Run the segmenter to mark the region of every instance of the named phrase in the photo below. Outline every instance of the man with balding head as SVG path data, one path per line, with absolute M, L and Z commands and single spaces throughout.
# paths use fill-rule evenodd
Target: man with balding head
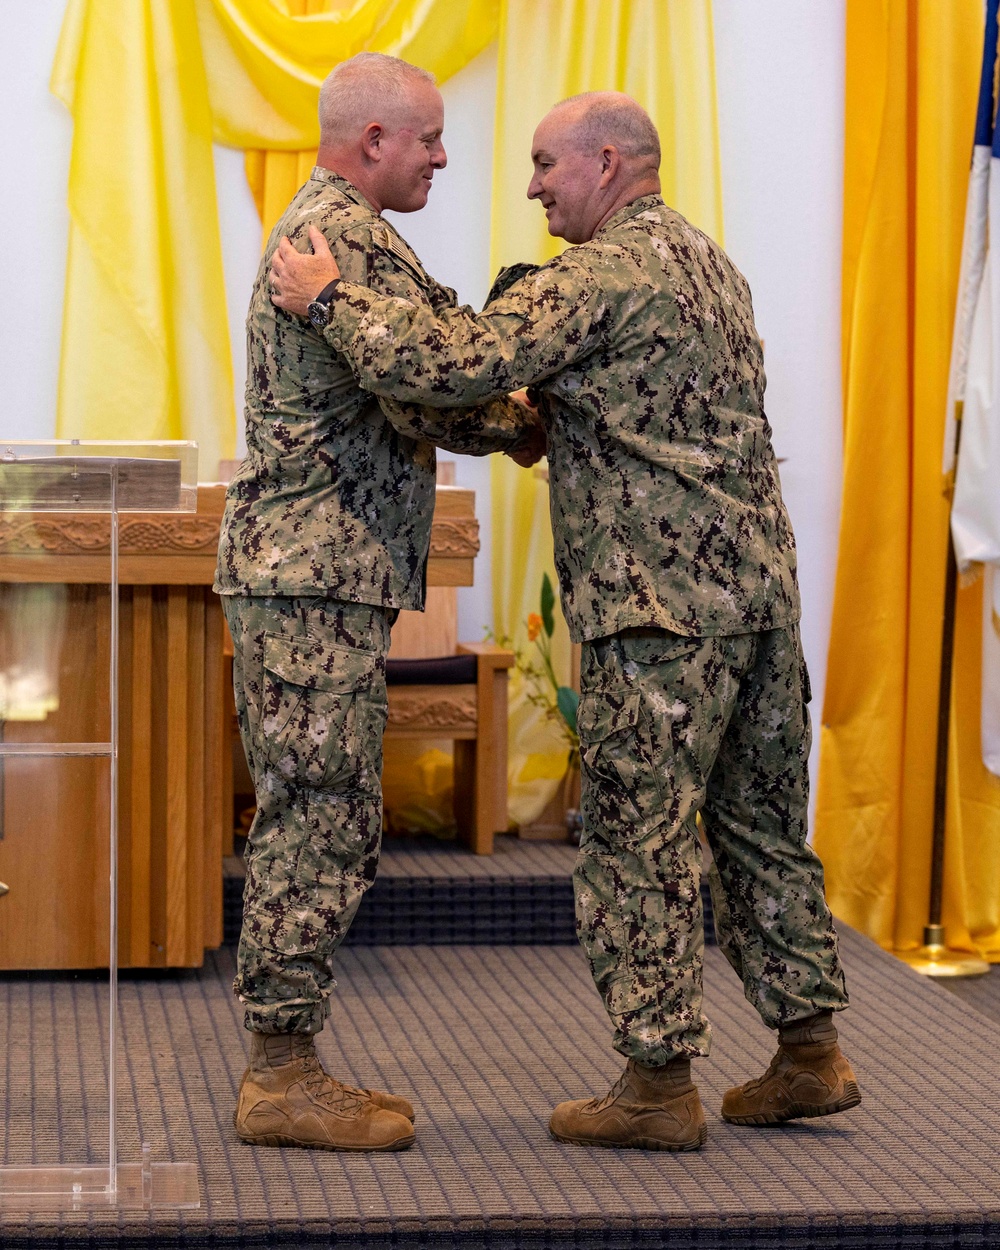
M 806 843 L 810 696 L 800 641 L 794 541 L 781 496 L 763 397 L 762 356 L 746 282 L 719 247 L 664 203 L 658 191 L 659 141 L 651 120 L 635 102 L 614 92 L 573 97 L 554 108 L 535 130 L 529 196 L 543 204 L 551 232 L 575 244 L 546 265 L 505 271 L 482 315 L 415 307 L 339 280 L 327 289 L 332 344 L 346 355 L 363 386 L 402 401 L 448 406 L 476 403 L 528 384 L 548 434 L 552 519 L 563 609 L 573 638 L 583 644 L 578 726 L 582 758 L 584 831 L 575 876 L 578 929 L 627 1067 L 607 1096 L 559 1104 L 549 1126 L 558 1139 L 582 1144 L 680 1150 L 697 1148 L 705 1140 L 705 1117 L 690 1075 L 690 1059 L 708 1053 L 709 1027 L 702 1013 L 699 814 L 715 858 L 711 876 L 719 941 L 764 1022 L 779 1033 L 778 1054 L 763 1077 L 726 1093 L 721 1113 L 734 1123 L 756 1125 L 847 1110 L 861 1099 L 831 1020 L 848 1002 L 819 862 Z M 316 256 L 292 256 L 283 243 L 271 267 L 275 302 L 293 312 L 336 273 L 321 245 Z
M 250 1063 L 240 1088 L 235 1127 L 242 1139 L 261 1144 L 359 1150 L 396 1150 L 414 1141 L 413 1109 L 403 1097 L 348 1087 L 322 1071 L 313 1043 L 329 1012 L 333 955 L 376 872 L 382 827 L 380 776 L 387 705 L 384 672 L 391 625 L 398 610 L 423 608 L 435 485 L 435 443 L 471 455 L 500 449 L 529 460 L 540 453 L 533 417 L 503 396 L 475 411 L 422 412 L 378 399 L 358 386 L 344 357 L 332 353 L 324 337 L 327 308 L 318 302 L 310 323 L 273 307 L 265 276 L 279 238 L 305 240 L 310 229 L 355 284 L 441 312 L 455 303 L 454 293 L 436 283 L 381 213 L 416 211 L 425 205 L 434 173 L 445 166 L 442 100 L 429 74 L 392 57 L 362 53 L 333 70 L 320 93 L 321 144 L 316 167 L 279 221 L 265 250 L 248 314 L 247 455 L 228 489 L 216 581 L 234 642 L 234 686 L 242 739 L 255 783 L 257 810 L 248 840 L 244 914 L 235 985 L 251 1035 Z

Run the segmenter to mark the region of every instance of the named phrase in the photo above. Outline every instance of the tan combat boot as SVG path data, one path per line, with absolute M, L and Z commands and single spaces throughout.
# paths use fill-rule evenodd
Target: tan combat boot
M 299 1146 L 330 1150 L 383 1151 L 406 1149 L 415 1140 L 412 1106 L 405 1100 L 385 1093 L 357 1089 L 335 1080 L 322 1070 L 311 1034 L 266 1034 L 251 1032 L 251 1060 L 241 1083 L 234 1120 L 237 1133 L 243 1140 L 256 1144 L 274 1146 Z
M 697 1090 L 690 1078 L 690 1058 L 679 1057 L 660 1067 L 648 1067 L 630 1058 L 621 1077 L 604 1098 L 563 1102 L 555 1108 L 550 1121 L 550 1132 L 556 1140 L 583 1145 L 677 1151 L 696 1150 L 705 1142 L 707 1132 L 703 1111 Z
M 797 1118 L 825 1116 L 849 1109 L 860 1104 L 861 1096 L 853 1071 L 837 1045 L 837 1031 L 832 1021 L 832 1012 L 827 1011 L 780 1028 L 778 1051 L 764 1075 L 726 1092 L 722 1106 L 723 1118 L 733 1123 L 747 1125 L 769 1125 Z

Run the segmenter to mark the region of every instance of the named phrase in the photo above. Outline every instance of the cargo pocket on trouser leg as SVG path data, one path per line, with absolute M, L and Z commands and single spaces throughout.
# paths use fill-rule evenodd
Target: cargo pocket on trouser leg
M 376 676 L 377 656 L 373 652 L 325 643 L 306 636 L 266 635 L 264 647 L 264 676 L 260 722 L 267 765 L 288 785 L 327 789 L 350 788 L 365 782 L 365 768 L 369 755 L 361 741 L 368 730 L 368 697 Z
M 580 742 L 582 778 L 582 806 L 585 838 L 590 834 L 610 846 L 640 836 L 650 823 L 662 815 L 662 798 L 641 714 L 639 690 L 625 690 L 584 692 L 579 705 L 577 723 Z
M 320 950 L 329 954 L 346 931 L 368 884 L 374 879 L 381 829 L 380 777 L 381 738 L 385 716 L 384 679 L 377 654 L 302 635 L 267 634 L 264 642 L 260 732 L 266 783 L 273 799 L 267 833 L 254 848 L 248 867 L 248 895 L 253 895 L 252 920 L 259 943 L 285 958 Z

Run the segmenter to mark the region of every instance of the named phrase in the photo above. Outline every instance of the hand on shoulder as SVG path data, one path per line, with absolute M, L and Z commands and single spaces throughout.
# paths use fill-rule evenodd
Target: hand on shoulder
M 342 275 L 324 235 L 315 225 L 309 225 L 309 236 L 313 252 L 301 254 L 287 237 L 283 237 L 272 257 L 268 277 L 271 289 L 271 300 L 276 306 L 299 316 L 306 316 L 308 305 L 329 283 Z

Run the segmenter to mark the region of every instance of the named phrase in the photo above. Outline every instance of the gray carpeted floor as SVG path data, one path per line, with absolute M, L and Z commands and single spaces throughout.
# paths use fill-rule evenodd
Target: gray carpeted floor
M 933 981 L 934 985 L 949 992 L 960 999 L 976 1011 L 1000 1023 L 1000 965 L 996 965 L 984 976 L 969 978 L 943 978 Z
M 620 1070 L 606 1021 L 579 950 L 572 947 L 355 948 L 342 952 L 334 1022 L 320 1041 L 326 1063 L 337 1075 L 411 1095 L 418 1108 L 418 1144 L 407 1153 L 373 1157 L 248 1148 L 236 1141 L 230 1119 L 245 1056 L 238 1012 L 230 991 L 232 952 L 224 948 L 199 973 L 129 979 L 120 987 L 128 1057 L 120 1107 L 123 1158 L 136 1159 L 140 1140 L 151 1142 L 155 1159 L 196 1160 L 202 1180 L 203 1207 L 187 1214 L 0 1215 L 0 1246 L 302 1246 L 306 1245 L 655 1247 L 669 1246 L 986 1246 L 1000 1238 L 1000 1087 L 994 1026 L 851 931 L 842 940 L 854 998 L 841 1030 L 866 1098 L 860 1109 L 842 1116 L 766 1130 L 733 1127 L 717 1118 L 724 1088 L 763 1069 L 773 1047 L 717 949 L 706 952 L 706 1000 L 715 1028 L 714 1054 L 695 1071 L 711 1123 L 705 1150 L 681 1156 L 581 1149 L 552 1143 L 545 1129 L 550 1107 L 561 1098 L 604 1091 Z M 98 1102 L 81 1102 L 81 1089 L 100 1077 L 97 1023 L 103 988 L 96 979 L 0 978 L 0 1018 L 6 1068 L 0 1067 L 0 1102 L 8 1106 L 1 1151 L 7 1163 L 101 1156 L 104 1128 Z
M 571 877 L 578 853 L 577 848 L 567 842 L 523 840 L 511 834 L 497 834 L 494 841 L 494 852 L 490 855 L 473 855 L 455 839 L 437 839 L 430 836 L 387 836 L 383 838 L 377 880 L 398 878 L 408 881 L 446 877 L 465 880 L 522 880 L 542 876 Z M 233 855 L 224 860 L 227 874 L 244 877 L 243 857 Z
M 446 875 L 454 878 L 483 879 L 522 878 L 545 875 L 561 875 L 568 878 L 572 873 L 578 853 L 577 848 L 568 843 L 524 840 L 510 834 L 498 834 L 494 842 L 494 853 L 489 856 L 472 855 L 458 842 L 446 840 L 437 840 L 427 837 L 386 837 L 383 841 L 378 875 L 410 879 Z

